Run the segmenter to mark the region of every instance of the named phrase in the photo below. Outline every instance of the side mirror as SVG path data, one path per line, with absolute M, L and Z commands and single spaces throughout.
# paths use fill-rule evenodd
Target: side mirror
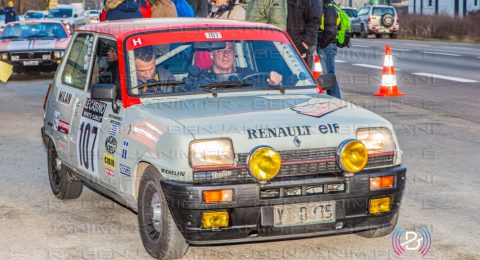
M 91 98 L 95 100 L 103 101 L 112 103 L 112 108 L 113 112 L 118 113 L 118 112 L 120 108 L 117 104 L 116 102 L 117 98 L 117 85 L 113 84 L 93 84 L 91 88 Z
M 74 16 L 74 18 L 78 18 L 78 14 L 74 14 L 73 18 Z

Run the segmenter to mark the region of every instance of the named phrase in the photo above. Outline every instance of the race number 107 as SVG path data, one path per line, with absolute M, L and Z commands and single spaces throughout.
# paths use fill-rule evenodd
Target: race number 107
M 90 125 L 90 123 L 82 122 L 80 127 L 78 145 L 78 154 L 79 158 L 78 158 L 80 165 L 84 167 L 90 171 L 95 172 L 94 163 L 95 157 L 94 159 L 94 154 L 98 132 L 98 127 Z

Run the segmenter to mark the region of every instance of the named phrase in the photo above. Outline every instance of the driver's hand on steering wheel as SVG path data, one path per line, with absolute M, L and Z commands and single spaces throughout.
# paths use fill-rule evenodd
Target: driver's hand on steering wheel
M 282 75 L 274 71 L 272 71 L 270 72 L 270 76 L 267 80 L 267 82 L 269 85 L 273 85 L 275 86 L 279 85 L 282 81 Z

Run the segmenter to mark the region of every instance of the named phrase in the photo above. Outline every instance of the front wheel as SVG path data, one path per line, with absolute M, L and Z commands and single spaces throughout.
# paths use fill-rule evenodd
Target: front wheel
M 47 149 L 48 155 L 48 170 L 49 178 L 51 189 L 54 195 L 59 199 L 65 200 L 68 199 L 74 199 L 78 198 L 81 194 L 83 189 L 83 183 L 80 181 L 76 181 L 71 179 L 67 176 L 65 168 L 61 167 L 57 167 L 57 160 L 59 160 L 53 142 L 49 140 Z
M 368 33 L 364 25 L 361 26 L 360 34 L 361 38 L 368 38 Z
M 375 229 L 361 232 L 355 233 L 358 235 L 367 238 L 374 238 L 383 237 L 389 235 L 395 228 L 397 224 L 399 216 L 399 212 L 397 212 L 392 219 L 391 224 L 390 226 L 383 228 Z
M 138 202 L 138 220 L 140 233 L 143 244 L 147 252 L 153 257 L 160 259 L 177 259 L 183 257 L 188 249 L 188 245 L 178 229 L 172 216 L 167 203 L 160 183 L 161 175 L 154 167 L 149 166 L 145 171 L 141 181 Z
M 390 36 L 391 39 L 397 39 L 397 33 L 391 33 Z

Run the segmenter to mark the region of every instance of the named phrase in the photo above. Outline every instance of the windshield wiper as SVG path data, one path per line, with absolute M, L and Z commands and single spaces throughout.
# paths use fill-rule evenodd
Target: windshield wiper
M 200 89 L 210 93 L 212 93 L 212 94 L 215 98 L 218 94 L 215 90 L 215 89 L 220 88 L 229 88 L 240 87 L 251 86 L 254 84 L 235 81 L 225 81 L 227 82 L 215 83 L 214 83 L 203 85 L 199 87 Z
M 51 36 L 44 34 L 37 34 L 33 35 L 30 35 L 25 38 L 44 38 L 51 37 Z
M 279 90 L 281 94 L 285 94 L 285 88 L 284 88 L 280 85 L 271 85 L 267 84 L 267 86 L 273 89 Z
M 19 36 L 9 35 L 11 36 L 4 36 L 0 38 L 1 39 L 12 39 L 19 38 Z
M 184 84 L 184 82 L 182 81 L 157 81 L 153 82 L 140 84 L 136 86 L 131 88 L 131 90 L 141 88 L 162 87 L 160 86 L 175 86 Z

